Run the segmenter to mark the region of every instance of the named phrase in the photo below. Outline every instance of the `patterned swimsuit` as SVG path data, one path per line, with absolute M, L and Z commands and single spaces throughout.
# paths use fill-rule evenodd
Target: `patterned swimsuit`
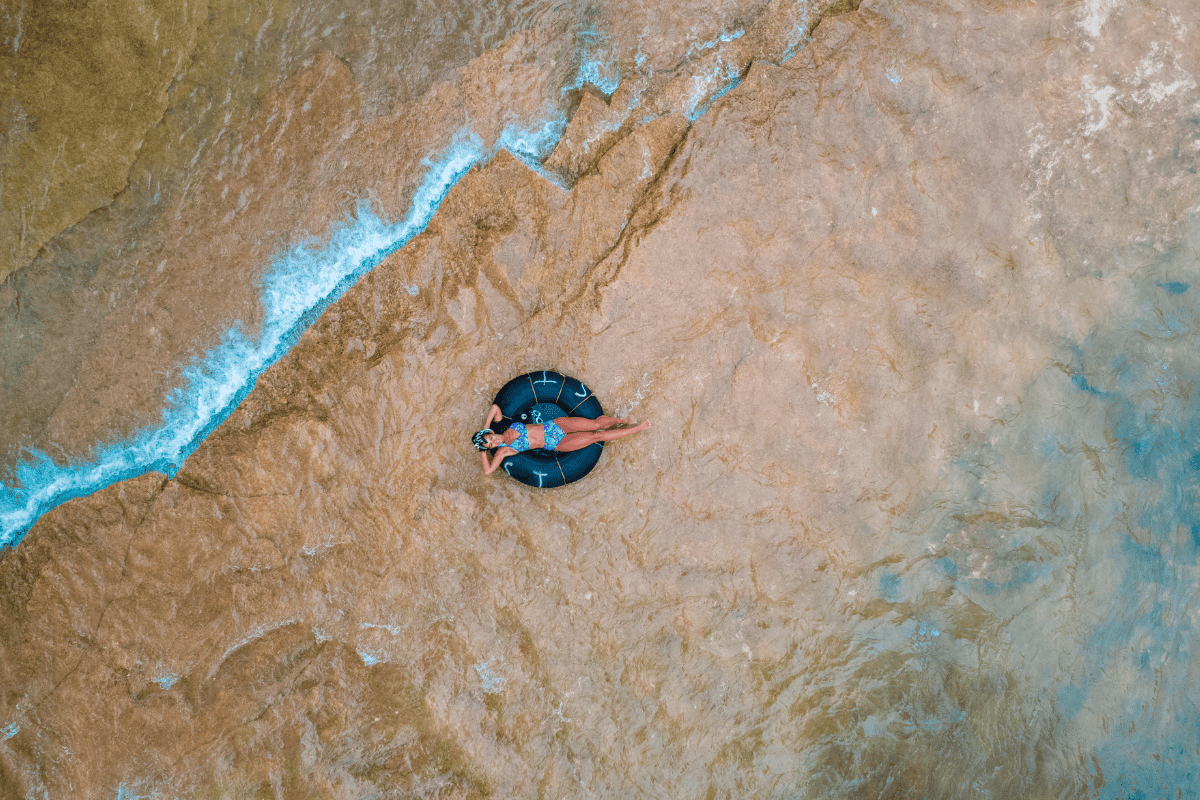
M 527 429 L 526 425 L 520 422 L 512 422 L 510 429 L 518 431 L 518 436 L 513 442 L 506 445 L 505 446 L 518 452 L 523 452 L 530 449 Z
M 563 429 L 554 422 L 548 420 L 543 423 L 545 440 L 544 449 L 551 451 L 555 450 L 565 435 Z M 518 432 L 518 437 L 511 443 L 504 445 L 519 453 L 531 449 L 528 436 L 528 430 L 526 424 L 519 422 L 513 422 L 509 428 Z
M 549 420 L 543 422 L 545 443 L 544 448 L 551 451 L 555 450 L 565 435 L 564 430 L 553 421 Z

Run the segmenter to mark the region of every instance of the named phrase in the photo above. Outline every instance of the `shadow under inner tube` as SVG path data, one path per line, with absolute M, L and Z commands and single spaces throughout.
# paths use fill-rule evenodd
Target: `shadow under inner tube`
M 595 419 L 603 414 L 602 406 L 594 394 L 579 380 L 550 370 L 525 374 L 513 379 L 500 389 L 494 400 L 504 417 L 492 427 L 494 431 L 503 434 L 515 420 L 531 426 L 566 416 L 575 416 Z M 552 488 L 576 481 L 588 474 L 598 464 L 604 443 L 598 442 L 581 449 L 563 453 L 537 448 L 518 453 L 503 460 L 502 465 L 508 475 L 524 484 L 537 488 Z

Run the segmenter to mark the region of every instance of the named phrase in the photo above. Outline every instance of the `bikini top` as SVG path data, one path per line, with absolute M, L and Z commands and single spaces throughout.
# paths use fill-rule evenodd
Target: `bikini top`
M 530 447 L 527 428 L 525 424 L 520 422 L 513 422 L 509 428 L 518 431 L 518 437 L 512 442 L 505 445 L 504 446 L 512 449 L 519 453 L 531 449 Z

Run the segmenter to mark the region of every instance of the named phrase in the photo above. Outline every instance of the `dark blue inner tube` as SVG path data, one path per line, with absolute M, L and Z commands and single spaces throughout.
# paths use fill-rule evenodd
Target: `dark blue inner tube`
M 594 394 L 580 381 L 554 371 L 546 370 L 520 376 L 508 382 L 496 395 L 494 402 L 500 409 L 504 417 L 491 428 L 498 433 L 503 433 L 516 421 L 531 425 L 566 416 L 597 418 L 603 414 L 602 406 Z M 582 449 L 563 453 L 536 448 L 510 456 L 502 462 L 503 469 L 513 478 L 534 488 L 552 488 L 576 481 L 588 474 L 598 464 L 604 444 L 599 442 Z

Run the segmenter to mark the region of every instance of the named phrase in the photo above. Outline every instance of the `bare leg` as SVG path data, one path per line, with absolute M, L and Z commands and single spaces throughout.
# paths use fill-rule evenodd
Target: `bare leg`
M 562 417 L 553 421 L 567 434 L 583 431 L 594 431 L 607 429 L 618 424 L 628 424 L 629 420 L 601 415 L 598 419 L 591 419 L 579 417 Z
M 644 421 L 636 427 L 612 431 L 584 431 L 569 433 L 563 437 L 555 451 L 562 452 L 567 452 L 581 449 L 597 442 L 605 442 L 621 438 L 649 428 L 649 421 Z

